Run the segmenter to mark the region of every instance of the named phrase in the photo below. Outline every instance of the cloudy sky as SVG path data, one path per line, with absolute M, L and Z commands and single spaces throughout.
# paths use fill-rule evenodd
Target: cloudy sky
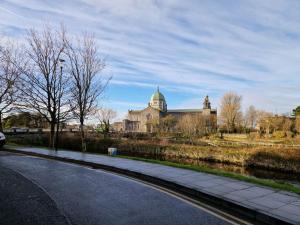
M 166 97 L 169 108 L 197 108 L 202 107 L 203 98 L 207 93 L 211 98 L 213 107 L 218 108 L 221 96 L 228 91 L 234 91 L 242 95 L 244 108 L 252 104 L 259 108 L 269 110 L 275 113 L 283 113 L 288 112 L 300 103 L 300 0 L 190 0 L 74 0 L 0 0 L 0 36 L 23 39 L 26 34 L 26 29 L 33 27 L 39 30 L 45 22 L 51 23 L 55 26 L 62 22 L 66 25 L 69 33 L 79 34 L 83 32 L 93 32 L 98 41 L 101 52 L 107 63 L 106 74 L 114 76 L 106 95 L 105 105 L 119 111 L 119 115 L 124 115 L 128 109 L 137 109 L 145 107 L 157 85 Z

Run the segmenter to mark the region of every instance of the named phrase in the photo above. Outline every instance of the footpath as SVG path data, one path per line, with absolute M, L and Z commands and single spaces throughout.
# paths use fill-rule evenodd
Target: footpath
M 126 159 L 95 154 L 60 150 L 57 151 L 37 148 L 24 147 L 6 146 L 5 150 L 13 152 L 70 162 L 84 165 L 115 172 L 129 176 L 155 184 L 172 190 L 201 201 L 218 208 L 254 221 L 267 224 L 300 224 L 300 195 L 257 185 L 224 177 L 183 169 L 133 160 Z

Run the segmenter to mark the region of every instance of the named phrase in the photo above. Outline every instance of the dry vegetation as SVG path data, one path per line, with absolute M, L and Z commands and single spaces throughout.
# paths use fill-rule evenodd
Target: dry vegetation
M 258 146 L 254 147 L 248 146 L 216 147 L 210 146 L 172 145 L 167 147 L 163 154 L 169 157 L 175 157 L 190 158 L 210 161 L 226 163 L 238 165 L 243 166 L 248 166 L 259 167 L 267 169 L 272 169 L 276 170 L 287 171 L 300 172 L 300 149 L 295 148 L 273 147 Z
M 258 167 L 268 169 L 293 172 L 300 173 L 300 147 L 291 147 L 280 145 L 267 146 L 251 145 L 236 144 L 231 146 L 225 145 L 212 146 L 202 140 L 198 141 L 196 145 L 180 144 L 179 141 L 172 141 L 155 139 L 149 140 L 117 139 L 105 139 L 94 136 L 91 137 L 87 137 L 87 143 L 88 151 L 99 153 L 106 153 L 109 146 L 117 147 L 122 155 L 157 158 L 158 159 L 181 159 L 179 158 L 201 160 L 225 163 L 243 166 Z M 47 146 L 47 135 L 32 135 L 24 134 L 26 135 L 9 136 L 8 141 L 18 144 Z M 60 146 L 61 148 L 80 151 L 80 139 L 78 134 L 72 133 L 70 134 L 63 134 Z

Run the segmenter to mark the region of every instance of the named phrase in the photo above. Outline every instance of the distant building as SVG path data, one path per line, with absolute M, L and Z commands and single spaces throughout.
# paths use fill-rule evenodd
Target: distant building
M 217 121 L 217 109 L 211 109 L 211 104 L 207 95 L 204 100 L 202 109 L 173 109 L 171 110 L 167 109 L 167 103 L 163 94 L 159 91 L 158 87 L 157 90 L 151 97 L 150 101 L 145 109 L 141 110 L 129 110 L 128 113 L 127 119 L 125 119 L 121 122 L 116 122 L 112 125 L 114 130 L 120 132 L 153 132 L 154 130 L 152 123 L 153 120 L 158 120 L 166 116 L 171 115 L 178 119 L 185 115 L 196 115 L 200 114 L 208 117 L 209 118 L 214 117 L 214 120 L 209 119 L 207 125 L 210 130 L 217 127 L 216 121 Z

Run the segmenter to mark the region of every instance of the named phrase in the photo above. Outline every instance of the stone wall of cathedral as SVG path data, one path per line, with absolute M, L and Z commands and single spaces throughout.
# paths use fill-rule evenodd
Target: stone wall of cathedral
M 156 109 L 151 107 L 148 107 L 143 110 L 137 111 L 133 111 L 133 110 L 128 112 L 128 120 L 133 122 L 131 123 L 133 124 L 137 124 L 135 125 L 126 124 L 125 130 L 132 132 L 153 132 L 153 127 L 152 129 L 151 123 L 156 120 L 159 120 L 161 113 L 160 111 Z
M 158 89 L 152 96 L 147 108 L 140 110 L 129 110 L 127 118 L 122 123 L 118 122 L 113 126 L 115 131 L 130 132 L 154 132 L 153 126 L 153 122 L 159 122 L 160 118 L 168 115 L 172 115 L 178 120 L 185 115 L 204 115 L 207 119 L 207 124 L 208 130 L 212 131 L 217 129 L 217 111 L 212 109 L 210 103 L 208 96 L 205 97 L 203 104 L 203 109 L 191 109 L 171 110 L 167 110 L 167 105 L 164 97 Z

